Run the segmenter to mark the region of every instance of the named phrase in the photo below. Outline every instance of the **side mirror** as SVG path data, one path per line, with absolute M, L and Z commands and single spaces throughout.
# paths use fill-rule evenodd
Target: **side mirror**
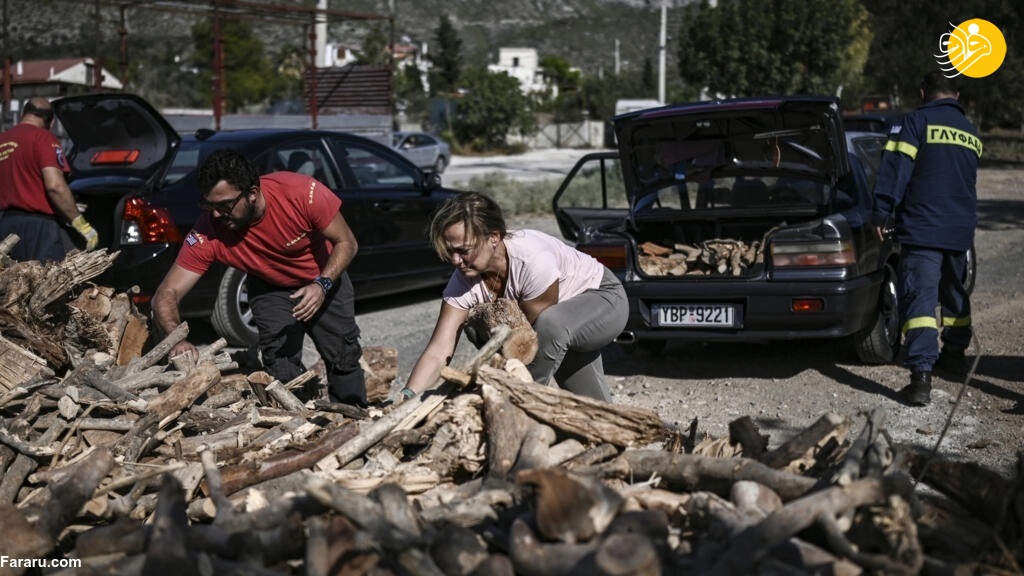
M 442 180 L 440 174 L 433 172 L 426 172 L 422 182 L 424 191 L 428 192 L 442 187 Z

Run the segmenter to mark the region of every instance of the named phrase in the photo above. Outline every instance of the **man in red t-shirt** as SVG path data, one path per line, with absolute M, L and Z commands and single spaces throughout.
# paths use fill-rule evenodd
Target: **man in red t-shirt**
M 230 150 L 217 150 L 202 163 L 198 177 L 203 214 L 185 240 L 176 261 L 155 292 L 151 303 L 155 322 L 166 335 L 180 324 L 179 303 L 215 261 L 246 272 L 249 302 L 259 334 L 259 346 L 265 368 L 278 380 L 286 383 L 306 371 L 302 363 L 302 336 L 309 334 L 327 369 L 327 387 L 331 401 L 366 406 L 365 384 L 360 364 L 359 330 L 355 321 L 353 289 L 346 270 L 359 248 L 352 232 L 340 211 L 341 201 L 328 187 L 308 176 L 281 171 L 259 177 L 256 166 L 240 153 Z M 198 354 L 191 342 L 183 341 L 170 350 L 171 357 L 184 353 Z
M 64 174 L 69 170 L 62 148 L 50 130 L 54 115 L 51 105 L 44 97 L 33 97 L 24 104 L 21 122 L 0 135 L 0 239 L 16 233 L 20 239 L 10 252 L 12 258 L 19 261 L 32 260 L 47 261 L 62 260 L 74 245 L 61 223 L 69 223 L 85 240 L 85 249 L 92 250 L 98 243 L 98 234 L 79 211 Z

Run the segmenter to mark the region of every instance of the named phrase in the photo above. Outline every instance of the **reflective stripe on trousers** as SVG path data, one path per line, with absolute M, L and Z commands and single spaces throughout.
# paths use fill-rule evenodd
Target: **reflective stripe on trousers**
M 962 281 L 966 271 L 966 253 L 915 247 L 904 245 L 901 250 L 899 297 L 905 356 L 903 365 L 912 370 L 930 371 L 939 355 L 938 331 L 939 327 L 935 312 L 937 305 L 941 307 L 943 347 L 949 350 L 962 351 L 968 346 L 971 336 L 970 301 Z

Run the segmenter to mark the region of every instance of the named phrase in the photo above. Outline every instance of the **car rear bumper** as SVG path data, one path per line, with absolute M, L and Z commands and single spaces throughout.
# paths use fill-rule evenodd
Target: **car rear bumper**
M 642 281 L 624 283 L 629 300 L 630 315 L 627 325 L 618 341 L 628 343 L 638 340 L 751 341 L 833 338 L 851 335 L 872 324 L 877 316 L 878 295 L 883 276 L 879 273 L 838 282 L 790 282 L 698 281 L 682 286 L 677 282 L 669 283 Z M 659 304 L 732 304 L 737 311 L 737 326 L 729 328 L 705 327 L 659 327 L 652 320 L 652 305 Z M 795 299 L 819 299 L 822 304 L 821 311 L 795 312 L 792 307 Z

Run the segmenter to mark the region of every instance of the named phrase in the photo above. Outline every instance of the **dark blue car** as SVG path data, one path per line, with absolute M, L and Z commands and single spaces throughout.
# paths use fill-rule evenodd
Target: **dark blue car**
M 202 130 L 182 138 L 146 101 L 132 94 L 98 94 L 64 98 L 53 103 L 56 115 L 72 143 L 67 154 L 72 166 L 70 184 L 87 218 L 100 233 L 100 246 L 119 253 L 112 267 L 96 281 L 122 291 L 132 291 L 137 304 L 144 307 L 176 257 L 181 241 L 200 215 L 196 185 L 197 168 L 210 152 L 223 147 L 237 150 L 253 160 L 263 174 L 283 169 L 312 175 L 333 190 L 343 201 L 342 211 L 359 242 L 359 252 L 349 269 L 357 299 L 374 297 L 446 283 L 452 268 L 435 255 L 425 232 L 435 206 L 457 192 L 442 187 L 439 175 L 424 173 L 395 150 L 354 134 L 321 130 L 281 129 L 221 131 Z M 248 345 L 256 340 L 248 306 L 243 273 L 231 268 L 213 268 L 182 301 L 181 310 L 184 318 L 209 318 L 217 332 L 234 345 Z

